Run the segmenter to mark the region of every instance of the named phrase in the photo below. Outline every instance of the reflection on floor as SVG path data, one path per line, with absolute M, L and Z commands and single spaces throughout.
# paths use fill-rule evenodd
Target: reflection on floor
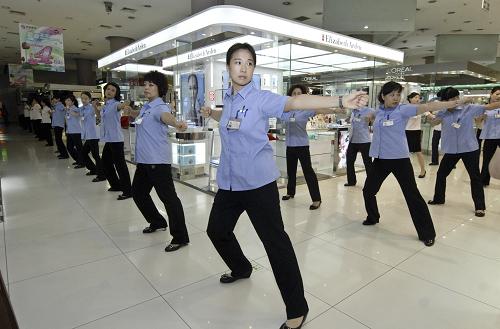
M 277 329 L 285 317 L 284 308 L 263 248 L 246 216 L 242 216 L 235 231 L 245 252 L 257 269 L 250 279 L 227 286 L 220 285 L 217 277 L 227 269 L 204 232 L 213 197 L 179 184 L 175 184 L 184 207 L 191 237 L 191 245 L 169 255 L 162 250 L 170 237 L 166 231 L 143 236 L 144 220 L 131 199 L 116 202 L 117 193 L 106 192 L 107 183 L 91 183 L 84 169 L 74 170 L 68 160 L 57 160 L 52 147 L 46 147 L 26 133 L 16 132 L 2 146 L 1 172 L 6 220 L 5 224 L 6 250 L 1 240 L 0 260 L 2 273 L 6 273 L 5 258 L 7 254 L 10 294 L 21 328 L 26 329 L 92 328 L 149 329 L 211 328 L 218 329 L 252 328 Z M 417 240 L 403 197 L 394 178 L 390 176 L 377 196 L 382 216 L 380 225 L 369 227 L 360 225 L 365 215 L 362 193 L 363 173 L 358 173 L 358 186 L 347 188 L 343 186 L 345 177 L 320 181 L 323 205 L 316 211 L 309 211 L 310 200 L 306 185 L 299 186 L 294 199 L 282 203 L 283 218 L 300 263 L 310 311 L 306 328 L 376 329 L 427 328 L 498 329 L 500 325 L 500 182 L 494 180 L 486 190 L 487 216 L 482 219 L 474 217 L 468 179 L 463 165 L 459 164 L 448 179 L 447 204 L 430 208 L 439 237 L 434 247 L 427 248 Z M 426 201 L 432 197 L 437 168 L 428 166 L 428 177 L 416 180 Z

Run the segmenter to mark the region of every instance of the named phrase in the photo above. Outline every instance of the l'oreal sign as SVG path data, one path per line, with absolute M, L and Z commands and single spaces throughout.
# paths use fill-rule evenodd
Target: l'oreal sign
M 405 66 L 401 67 L 395 67 L 391 68 L 386 71 L 386 76 L 385 80 L 393 80 L 404 81 L 405 79 L 405 75 L 409 72 L 413 72 L 413 70 L 411 66 Z
M 305 76 L 307 77 L 303 77 L 302 80 L 302 81 L 307 82 L 314 81 L 318 81 L 318 77 L 314 76 Z

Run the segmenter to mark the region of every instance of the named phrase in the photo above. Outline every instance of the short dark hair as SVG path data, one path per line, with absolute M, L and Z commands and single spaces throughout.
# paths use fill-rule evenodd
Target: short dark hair
M 308 89 L 305 85 L 301 84 L 293 84 L 289 89 L 287 93 L 288 96 L 292 96 L 293 91 L 296 89 L 300 89 L 303 95 L 304 94 L 308 94 Z
M 384 104 L 384 101 L 382 97 L 387 95 L 394 91 L 400 92 L 403 90 L 403 86 L 400 84 L 394 81 L 389 81 L 383 85 L 379 93 L 378 98 L 379 102 L 383 104 Z
M 416 92 L 414 92 L 410 93 L 407 97 L 407 100 L 410 101 L 412 101 L 410 100 L 417 96 L 420 96 L 420 94 Z
M 79 105 L 77 100 L 75 96 L 72 93 L 70 94 L 65 95 L 64 99 L 64 103 L 66 99 L 70 99 L 73 102 L 74 106 L 78 107 L 78 105 Z
M 251 54 L 254 61 L 254 65 L 256 65 L 256 54 L 255 50 L 250 44 L 246 43 L 236 43 L 231 46 L 228 50 L 226 56 L 226 64 L 229 65 L 230 63 L 231 58 L 234 53 L 235 52 L 242 49 L 248 50 Z
M 92 99 L 92 97 L 90 93 L 91 92 L 85 91 L 84 91 L 80 94 L 82 95 L 86 95 L 86 96 L 90 98 L 88 99 Z
M 104 88 L 104 92 L 106 92 L 106 91 L 109 86 L 113 86 L 116 90 L 116 93 L 114 99 L 118 101 L 122 100 L 121 99 L 121 93 L 120 88 L 117 83 L 113 82 L 110 82 L 106 84 Z
M 147 81 L 152 83 L 155 84 L 158 88 L 159 97 L 163 97 L 167 94 L 168 88 L 167 80 L 166 79 L 165 75 L 157 71 L 149 71 L 144 77 L 144 81 Z
M 447 87 L 440 90 L 437 94 L 441 101 L 447 101 L 451 99 L 460 95 L 459 91 L 455 88 L 451 87 Z
M 40 100 L 40 102 L 44 104 L 45 106 L 49 106 L 51 105 L 50 101 L 48 97 L 42 97 Z

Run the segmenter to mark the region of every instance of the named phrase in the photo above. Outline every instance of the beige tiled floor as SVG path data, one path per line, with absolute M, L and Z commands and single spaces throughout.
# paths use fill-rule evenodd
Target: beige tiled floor
M 7 257 L 10 295 L 22 329 L 131 329 L 142 328 L 195 329 L 278 328 L 285 318 L 284 307 L 263 248 L 246 215 L 242 216 L 235 230 L 243 249 L 256 268 L 251 278 L 228 286 L 220 285 L 217 277 L 227 269 L 204 232 L 213 198 L 181 184 L 175 186 L 183 203 L 192 244 L 175 253 L 167 254 L 162 250 L 170 238 L 167 231 L 144 236 L 141 231 L 146 224 L 132 200 L 115 201 L 117 194 L 108 192 L 106 183 L 91 183 L 84 170 L 73 170 L 69 161 L 56 159 L 52 148 L 45 147 L 28 134 L 14 133 L 3 147 L 9 158 L 0 164 L 6 221 L 0 235 L 5 229 L 6 247 L 0 239 L 0 269 L 6 278 L 5 253 Z M 500 206 L 500 182 L 494 180 L 485 191 L 488 208 L 486 218 L 474 218 L 467 175 L 461 163 L 448 179 L 447 205 L 430 207 L 438 235 L 436 246 L 427 248 L 418 240 L 402 195 L 393 176 L 386 181 L 378 196 L 382 222 L 373 228 L 360 225 L 365 216 L 362 194 L 363 173 L 358 174 L 358 186 L 345 188 L 343 177 L 320 182 L 323 204 L 317 212 L 308 210 L 310 199 L 305 186 L 299 186 L 295 199 L 282 202 L 283 219 L 297 254 L 311 311 L 305 328 L 374 329 L 428 328 L 443 329 L 500 328 Z M 436 167 L 428 167 L 426 179 L 416 179 L 425 200 L 432 198 Z M 154 199 L 163 212 L 163 207 L 155 195 Z

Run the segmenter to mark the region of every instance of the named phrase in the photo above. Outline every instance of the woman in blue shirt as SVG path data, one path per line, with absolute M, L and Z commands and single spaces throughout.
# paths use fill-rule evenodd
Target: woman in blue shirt
M 220 122 L 221 150 L 220 162 L 217 174 L 218 191 L 215 197 L 208 224 L 207 233 L 218 252 L 230 269 L 232 273 L 221 275 L 220 282 L 226 284 L 241 279 L 250 277 L 252 270 L 251 264 L 243 253 L 233 231 L 240 215 L 246 211 L 266 250 L 280 291 L 286 305 L 287 321 L 281 325 L 280 329 L 301 328 L 308 314 L 308 306 L 304 296 L 304 290 L 299 268 L 291 242 L 284 229 L 280 208 L 280 202 L 276 180 L 280 175 L 275 163 L 274 155 L 267 136 L 270 117 L 280 118 L 284 112 L 297 109 L 316 109 L 336 107 L 342 108 L 342 99 L 347 107 L 355 108 L 364 105 L 367 97 L 361 92 L 344 97 L 327 97 L 307 95 L 300 95 L 292 97 L 281 96 L 268 91 L 259 90 L 251 83 L 256 63 L 256 53 L 251 45 L 238 43 L 230 47 L 226 55 L 226 65 L 233 85 L 224 95 L 224 106 L 222 111 L 203 107 L 201 112 L 204 117 L 211 117 Z
M 361 153 L 367 175 L 371 168 L 372 164 L 372 160 L 369 155 L 369 151 L 371 143 L 370 131 L 369 129 L 370 119 L 375 112 L 375 110 L 368 108 L 362 108 L 358 109 L 353 109 L 350 118 L 351 128 L 350 130 L 349 143 L 346 154 L 346 159 L 347 181 L 343 186 L 353 186 L 357 183 L 354 165 L 358 152 Z
M 69 158 L 68 152 L 66 147 L 62 139 L 62 135 L 65 127 L 65 110 L 64 106 L 61 101 L 61 96 L 59 92 L 56 92 L 52 99 L 52 104 L 54 109 L 52 111 L 52 126 L 54 129 L 55 143 L 56 141 L 57 149 L 59 154 L 58 159 L 65 159 Z
M 78 102 L 73 94 L 68 94 L 64 97 L 64 101 L 66 108 L 66 123 L 67 127 L 66 131 L 67 143 L 67 149 L 70 155 L 75 161 L 73 164 L 75 169 L 85 168 L 82 157 L 82 143 L 81 134 L 82 134 L 80 110 L 78 108 Z
M 373 128 L 373 138 L 370 148 L 370 156 L 374 158 L 373 164 L 365 182 L 363 193 L 367 215 L 363 225 L 373 225 L 378 223 L 380 216 L 377 204 L 376 195 L 388 175 L 392 173 L 396 178 L 400 186 L 406 201 L 419 238 L 427 247 L 434 244 L 436 235 L 429 210 L 417 187 L 411 162 L 405 130 L 409 118 L 428 112 L 438 110 L 444 107 L 452 107 L 458 105 L 460 101 L 439 102 L 420 104 L 400 104 L 403 87 L 399 83 L 391 81 L 383 85 L 379 94 L 378 99 L 381 104 L 379 109 L 375 114 Z
M 99 139 L 97 134 L 96 117 L 94 106 L 90 103 L 91 99 L 91 94 L 88 92 L 81 92 L 81 98 L 83 105 L 79 108 L 80 110 L 82 121 L 82 137 L 85 141 L 83 146 L 82 155 L 85 165 L 89 171 L 86 175 L 88 176 L 97 175 L 91 182 L 98 182 L 106 180 L 99 152 Z M 89 158 L 89 153 L 91 153 L 95 163 Z
M 130 111 L 131 116 L 135 117 L 136 137 L 135 157 L 137 164 L 132 186 L 132 195 L 135 203 L 147 221 L 150 225 L 142 231 L 146 234 L 160 230 L 166 230 L 167 222 L 157 209 L 150 195 L 153 186 L 158 196 L 163 203 L 168 216 L 172 241 L 166 246 L 165 251 L 170 252 L 175 251 L 189 243 L 189 238 L 182 204 L 176 193 L 171 171 L 172 155 L 172 148 L 168 135 L 168 126 L 176 127 L 180 131 L 186 130 L 187 126 L 185 122 L 178 122 L 171 113 L 171 108 L 161 99 L 166 95 L 168 88 L 165 76 L 157 71 L 151 71 L 144 76 L 144 95 L 149 99 L 140 111 Z
M 484 186 L 488 186 L 490 182 L 489 164 L 495 153 L 500 146 L 500 107 L 492 111 L 487 111 L 485 115 L 483 127 L 480 138 L 484 140 L 483 153 L 483 160 L 481 172 L 481 178 Z M 500 86 L 492 88 L 490 95 L 490 102 L 500 102 Z
M 478 142 L 474 130 L 474 118 L 485 113 L 485 110 L 494 109 L 500 107 L 500 103 L 497 102 L 482 106 L 475 104 L 456 107 L 450 106 L 445 107 L 447 110 L 440 111 L 436 116 L 442 125 L 442 131 L 441 142 L 444 155 L 439 166 L 436 179 L 434 197 L 428 203 L 432 205 L 441 204 L 445 204 L 446 179 L 459 160 L 462 160 L 469 175 L 470 179 L 472 197 L 475 205 L 475 216 L 481 217 L 485 216 L 485 207 L 484 192 L 479 169 L 479 159 L 480 155 Z M 459 91 L 452 87 L 447 87 L 441 93 L 441 100 L 457 101 L 459 98 Z
M 105 175 L 111 187 L 107 190 L 112 192 L 117 191 L 122 191 L 122 194 L 116 200 L 124 200 L 132 197 L 130 176 L 125 159 L 124 150 L 124 138 L 121 129 L 120 119 L 122 110 L 129 106 L 124 103 L 120 103 L 121 98 L 119 86 L 113 82 L 105 84 L 104 90 L 105 98 L 105 103 L 99 112 L 101 120 L 101 133 L 100 140 L 105 143 L 102 153 L 102 162 Z
M 321 198 L 318 181 L 315 173 L 312 167 L 309 146 L 309 140 L 306 128 L 307 124 L 309 118 L 313 117 L 318 113 L 333 113 L 339 111 L 331 109 L 313 111 L 296 111 L 284 113 L 280 119 L 286 124 L 286 152 L 287 174 L 288 178 L 287 187 L 287 193 L 281 200 L 288 200 L 294 197 L 296 189 L 296 178 L 297 164 L 300 159 L 301 166 L 313 204 L 309 208 L 311 211 L 319 208 L 321 204 Z M 289 96 L 295 96 L 308 93 L 306 86 L 298 84 L 290 87 L 287 94 Z

